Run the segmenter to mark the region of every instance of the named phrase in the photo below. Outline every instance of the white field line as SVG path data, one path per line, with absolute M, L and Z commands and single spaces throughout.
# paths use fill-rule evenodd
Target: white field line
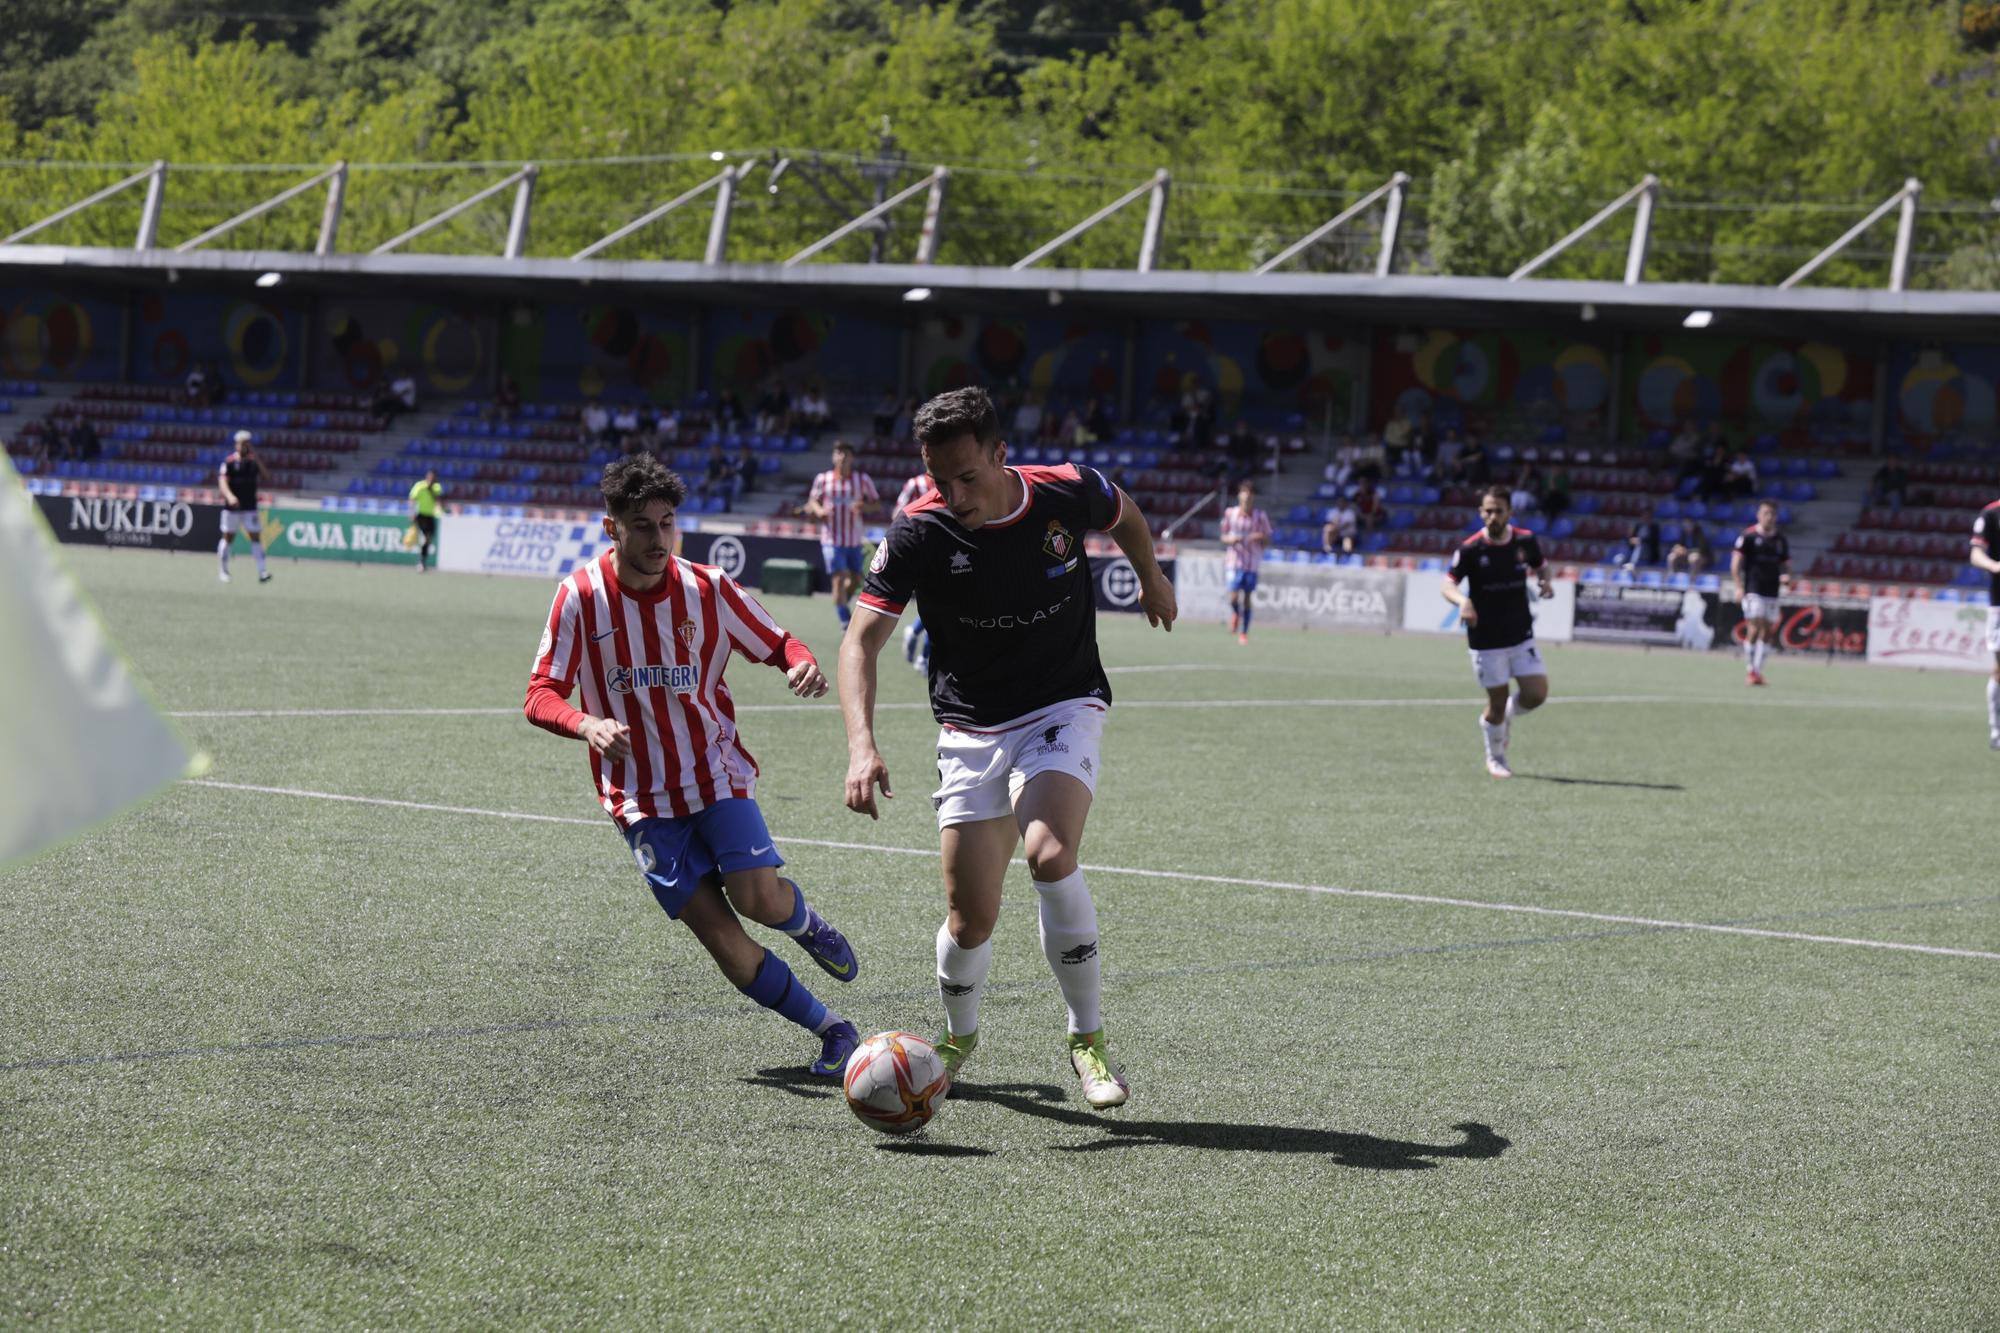
M 1671 695 L 1554 695 L 1548 705 L 1672 705 L 1768 708 L 1820 708 L 1883 711 L 1960 713 L 1967 711 L 1967 705 L 1838 698 L 1792 698 Z M 1434 697 L 1133 700 L 1114 703 L 1114 710 L 1218 708 L 1225 709 L 1271 708 L 1366 709 L 1422 707 L 1477 707 L 1478 697 L 1466 694 Z M 176 719 L 305 719 L 375 717 L 465 717 L 520 716 L 521 708 L 366 708 L 179 710 L 167 714 Z M 738 714 L 798 713 L 840 717 L 837 706 L 798 704 L 738 704 Z M 891 702 L 876 704 L 876 712 L 930 711 L 928 702 Z
M 1472 910 L 1575 919 L 1617 925 L 1773 939 L 1977 959 L 2000 962 L 2000 953 L 1947 947 L 1823 935 L 1721 924 L 1671 920 L 1471 899 L 1086 863 L 1082 868 L 1093 873 L 1287 891 Z M 278 795 L 429 812 L 519 821 L 602 827 L 606 819 L 503 811 L 192 778 L 185 785 L 268 795 Z M 792 845 L 903 856 L 932 857 L 936 849 L 915 849 L 854 842 L 784 837 Z

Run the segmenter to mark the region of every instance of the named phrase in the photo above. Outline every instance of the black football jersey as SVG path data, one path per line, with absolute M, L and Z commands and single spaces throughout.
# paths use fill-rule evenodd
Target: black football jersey
M 224 459 L 220 471 L 237 500 L 237 504 L 228 507 L 240 511 L 255 511 L 258 506 L 258 489 L 262 474 L 262 464 L 255 458 L 232 453 Z
M 1743 583 L 1745 592 L 1769 598 L 1779 597 L 1781 590 L 1781 575 L 1790 558 L 1788 540 L 1781 531 L 1767 537 L 1753 525 L 1739 533 L 1734 549 L 1743 556 Z
M 1537 537 L 1526 529 L 1512 526 L 1507 542 L 1493 543 L 1483 528 L 1464 541 L 1454 554 L 1447 575 L 1470 596 L 1477 620 L 1467 627 L 1469 648 L 1480 650 L 1514 647 L 1533 636 L 1529 586 L 1530 573 L 1540 570 L 1545 561 Z
M 1985 550 L 1990 555 L 2000 556 L 2000 500 L 1985 507 L 1975 521 L 1972 540 L 1973 545 Z M 2000 573 L 1990 573 L 1990 583 L 1989 600 L 1992 605 L 2000 606 Z
M 1121 513 L 1123 495 L 1096 470 L 1076 464 L 1014 467 L 1026 490 L 1022 505 L 1012 516 L 969 530 L 958 524 L 936 491 L 913 504 L 895 519 L 871 563 L 860 598 L 864 607 L 895 616 L 914 598 L 931 642 L 930 697 L 938 722 L 979 729 L 994 728 L 1054 703 L 1077 698 L 1112 699 L 1095 640 L 1095 588 L 1083 541 L 1087 533 L 1111 528 Z

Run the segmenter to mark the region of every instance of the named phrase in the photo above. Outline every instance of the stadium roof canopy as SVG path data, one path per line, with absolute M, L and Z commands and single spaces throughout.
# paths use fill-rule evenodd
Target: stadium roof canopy
M 1406 275 L 1037 269 L 899 264 L 776 264 L 582 260 L 445 255 L 329 255 L 252 251 L 177 252 L 103 247 L 0 245 L 0 282 L 127 289 L 187 285 L 250 288 L 260 276 L 278 273 L 287 292 L 346 295 L 426 292 L 525 302 L 619 296 L 729 305 L 823 303 L 865 307 L 992 312 L 1047 311 L 1052 304 L 1100 316 L 1333 321 L 1452 326 L 1565 324 L 1593 319 L 1619 329 L 1677 329 L 1695 311 L 1713 311 L 1712 328 L 1738 335 L 1923 338 L 2000 338 L 2000 293 L 1879 290 Z

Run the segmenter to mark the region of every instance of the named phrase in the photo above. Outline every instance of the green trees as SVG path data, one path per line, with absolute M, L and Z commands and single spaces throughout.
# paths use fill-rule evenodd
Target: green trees
M 1652 170 L 1663 180 L 1649 278 L 1775 282 L 1913 175 L 1926 185 L 1912 282 L 1990 285 L 2000 182 L 2000 108 L 1993 71 L 1959 33 L 1953 6 L 1914 0 L 1796 0 L 1784 6 L 1711 0 L 1461 0 L 1448 7 L 1393 0 L 1256 0 L 1156 7 L 1106 0 L 1082 8 L 997 0 L 935 7 L 896 0 L 271 0 L 259 20 L 216 20 L 177 0 L 18 0 L 42 19 L 0 35 L 0 155 L 62 163 L 294 164 L 290 173 L 176 171 L 162 241 L 178 241 L 333 160 L 431 165 L 431 170 L 356 169 L 341 246 L 363 249 L 494 178 L 498 163 L 543 162 L 530 250 L 566 255 L 713 173 L 712 151 L 793 158 L 774 195 L 759 169 L 740 195 L 732 258 L 780 259 L 940 161 L 953 166 L 942 259 L 1007 263 L 1164 166 L 1174 175 L 1164 264 L 1246 270 L 1401 169 L 1413 175 L 1400 269 L 1506 273 Z M 0 226 L 9 231 L 130 172 L 18 165 L 0 169 Z M 1049 262 L 1130 267 L 1143 212 L 1137 206 Z M 620 244 L 616 256 L 698 254 L 704 209 L 691 208 Z M 309 246 L 318 210 L 304 197 L 218 244 Z M 1616 276 L 1629 224 L 1615 221 L 1545 271 L 1548 276 Z M 1361 219 L 1293 266 L 1363 270 L 1374 263 L 1373 219 Z M 498 201 L 423 239 L 429 248 L 497 250 L 506 210 Z M 137 193 L 41 238 L 130 244 Z M 1883 282 L 1891 223 L 1813 280 L 1867 286 Z M 912 253 L 915 206 L 882 243 L 890 258 Z M 829 258 L 866 259 L 866 234 L 843 241 Z M 908 169 L 869 174 L 887 142 Z

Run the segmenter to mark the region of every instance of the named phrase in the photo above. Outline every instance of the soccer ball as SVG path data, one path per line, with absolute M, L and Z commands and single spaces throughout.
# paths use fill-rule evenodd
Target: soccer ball
M 893 1031 L 873 1035 L 858 1045 L 847 1061 L 843 1084 L 848 1106 L 864 1123 L 885 1134 L 908 1134 L 927 1124 L 942 1104 L 951 1082 L 942 1057 L 930 1042 L 909 1032 Z

